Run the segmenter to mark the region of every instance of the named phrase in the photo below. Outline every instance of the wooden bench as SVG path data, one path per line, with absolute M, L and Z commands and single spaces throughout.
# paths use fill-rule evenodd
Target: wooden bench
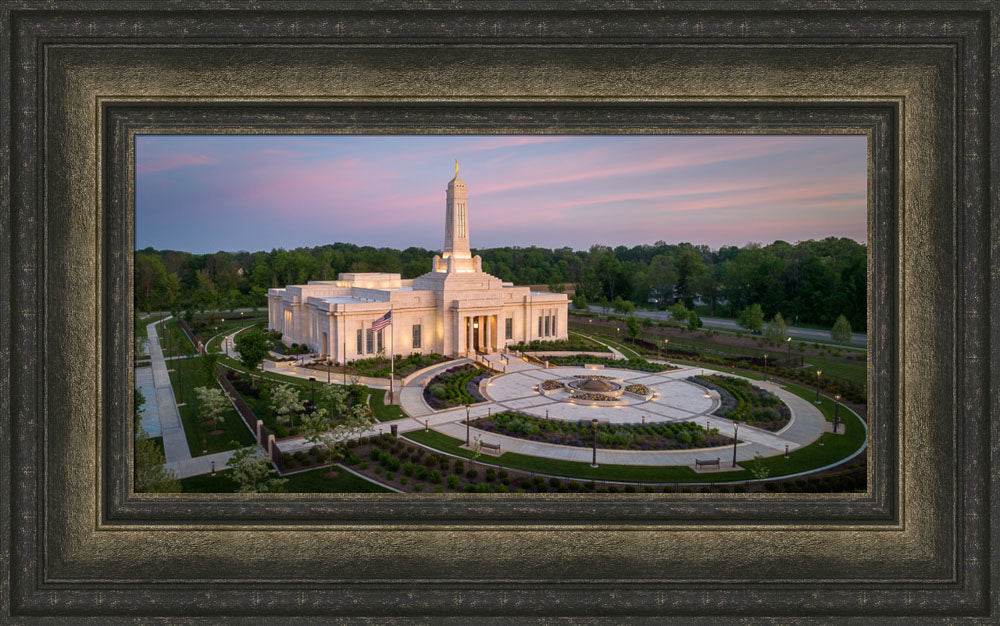
M 484 442 L 480 442 L 480 447 L 483 449 L 494 451 L 499 455 L 502 446 L 498 443 L 496 444 Z
M 720 458 L 717 458 L 713 460 L 704 460 L 696 459 L 695 464 L 696 462 L 696 467 L 707 466 L 713 466 L 720 467 Z

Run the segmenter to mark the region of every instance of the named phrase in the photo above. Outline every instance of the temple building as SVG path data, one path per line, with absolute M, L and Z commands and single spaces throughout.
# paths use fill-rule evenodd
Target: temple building
M 341 363 L 393 352 L 399 357 L 414 353 L 437 353 L 457 357 L 496 352 L 509 344 L 537 340 L 567 339 L 568 297 L 564 294 L 531 291 L 528 287 L 518 287 L 483 272 L 481 257 L 471 255 L 468 214 L 468 188 L 459 175 L 456 161 L 455 176 L 448 184 L 446 192 L 445 238 L 443 252 L 433 258 L 432 271 L 414 279 L 402 280 L 400 274 L 380 273 L 341 273 L 336 281 L 312 281 L 304 285 L 292 285 L 268 291 L 269 329 L 281 331 L 284 344 L 305 344 L 319 357 Z M 390 310 L 392 324 L 376 331 L 371 327 Z

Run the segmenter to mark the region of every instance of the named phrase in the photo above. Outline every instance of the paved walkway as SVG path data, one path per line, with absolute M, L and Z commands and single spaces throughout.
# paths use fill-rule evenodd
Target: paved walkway
M 172 469 L 177 473 L 179 478 L 186 478 L 192 476 L 207 474 L 211 473 L 212 469 L 212 463 L 214 460 L 216 472 L 226 469 L 226 464 L 236 450 L 228 450 L 222 452 L 185 459 L 166 463 L 165 467 Z
M 166 363 L 160 344 L 156 327 L 157 321 L 147 325 L 147 333 L 149 340 L 149 351 L 151 359 L 151 374 L 154 393 L 147 395 L 147 411 L 152 399 L 155 404 L 155 411 L 158 415 L 165 456 L 168 465 L 189 460 L 191 456 L 170 381 Z M 165 321 L 168 317 L 159 321 Z

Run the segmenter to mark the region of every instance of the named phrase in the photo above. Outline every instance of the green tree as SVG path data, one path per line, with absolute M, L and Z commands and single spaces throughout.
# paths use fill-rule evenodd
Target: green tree
M 620 296 L 619 296 L 614 299 L 612 306 L 617 313 L 628 315 L 634 312 L 636 306 L 631 301 L 625 300 Z
M 573 308 L 580 310 L 586 310 L 588 307 L 588 302 L 586 296 L 581 292 L 576 292 L 572 300 Z
M 763 458 L 759 453 L 755 453 L 753 462 L 748 465 L 751 473 L 755 479 L 762 480 L 768 478 L 770 475 L 770 468 L 763 463 Z
M 198 357 L 198 367 L 204 381 L 208 384 L 216 382 L 216 370 L 219 358 L 219 354 L 215 353 L 206 352 Z
M 230 403 L 228 398 L 220 388 L 199 387 L 194 389 L 202 414 L 211 421 L 215 430 L 219 421 L 224 421 L 226 412 L 230 407 Z
M 696 288 L 702 280 L 707 269 L 701 256 L 693 250 L 688 249 L 683 252 L 676 265 L 677 269 L 677 280 L 676 287 L 677 297 L 683 301 L 688 308 L 693 308 L 693 301 L 696 294 Z
M 641 329 L 640 324 L 637 318 L 633 316 L 629 316 L 626 320 L 627 332 L 628 336 L 634 338 L 638 338 L 641 333 Z
M 348 442 L 359 437 L 374 428 L 375 422 L 374 415 L 369 406 L 362 404 L 356 404 L 344 413 L 340 421 L 329 413 L 326 408 L 318 408 L 309 415 L 303 418 L 302 427 L 307 442 L 320 446 L 324 451 L 332 472 L 333 465 L 346 454 Z
M 235 336 L 235 345 L 236 349 L 239 353 L 241 363 L 250 370 L 257 368 L 261 364 L 268 353 L 269 349 L 269 343 L 266 334 L 260 328 L 255 328 L 240 333 Z
M 288 480 L 279 477 L 270 460 L 261 449 L 255 446 L 239 448 L 239 443 L 235 441 L 231 443 L 237 448 L 227 463 L 230 470 L 230 477 L 238 486 L 236 493 L 265 493 L 282 491 Z
M 166 460 L 162 451 L 143 429 L 140 429 L 134 447 L 134 488 L 136 492 L 147 493 L 177 493 L 181 491 L 181 484 L 176 473 L 172 470 L 165 467 Z
M 684 324 L 688 318 L 689 312 L 683 302 L 678 302 L 667 309 L 671 315 L 671 319 L 678 324 Z
M 738 317 L 738 324 L 742 327 L 752 331 L 760 331 L 763 326 L 764 315 L 761 306 L 755 303 L 741 311 Z
M 326 408 L 331 416 L 336 419 L 344 414 L 348 407 L 348 397 L 350 394 L 350 389 L 345 386 L 334 384 L 320 386 L 318 397 L 318 406 Z
M 768 342 L 774 345 L 781 345 L 785 340 L 787 336 L 787 326 L 781 313 L 777 313 L 772 320 L 768 323 L 764 334 Z
M 702 321 L 695 311 L 688 311 L 687 322 L 687 329 L 691 331 L 697 330 L 699 328 L 703 325 Z
M 273 390 L 270 405 L 277 418 L 279 423 L 284 423 L 290 420 L 294 423 L 294 415 L 305 409 L 304 403 L 300 398 L 299 393 L 295 388 L 288 384 L 283 384 L 278 386 Z
M 138 388 L 134 388 L 134 430 L 137 435 L 141 429 L 141 421 L 142 407 L 145 402 L 145 396 Z
M 837 319 L 831 330 L 831 336 L 835 341 L 844 342 L 850 342 L 852 335 L 852 331 L 851 326 L 846 317 L 842 313 Z

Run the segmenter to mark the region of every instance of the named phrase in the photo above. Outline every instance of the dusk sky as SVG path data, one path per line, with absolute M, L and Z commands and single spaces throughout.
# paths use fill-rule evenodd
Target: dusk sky
M 509 246 L 587 249 L 593 244 L 624 245 L 689 242 L 712 247 L 842 236 L 866 242 L 867 149 L 865 136 L 674 135 L 670 136 L 383 136 L 193 136 L 148 135 L 136 137 L 136 246 L 198 253 L 303 247 L 342 242 L 380 247 L 441 249 L 444 235 L 445 187 L 454 174 L 454 158 L 468 187 L 471 244 L 475 248 Z

